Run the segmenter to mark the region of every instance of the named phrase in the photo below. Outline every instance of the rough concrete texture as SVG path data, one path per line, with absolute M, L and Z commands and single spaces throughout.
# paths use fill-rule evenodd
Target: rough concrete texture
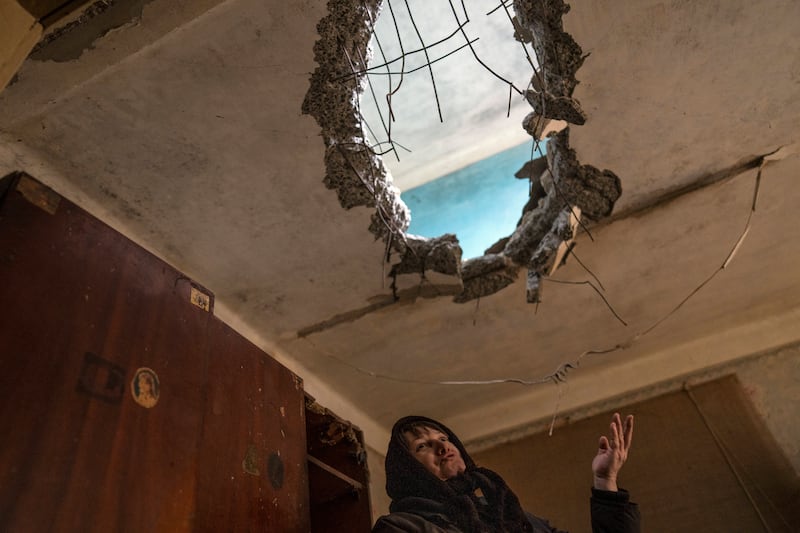
M 560 244 L 565 241 L 571 240 L 574 236 L 570 220 L 571 213 L 569 209 L 563 209 L 559 214 L 554 222 L 550 232 L 542 239 L 536 250 L 532 255 L 528 265 L 529 271 L 535 271 L 542 275 L 546 274 L 553 266 L 553 254 Z
M 446 234 L 439 237 L 430 239 L 416 236 L 407 236 L 405 243 L 405 249 L 400 262 L 394 265 L 390 272 L 391 276 L 402 274 L 415 273 L 423 275 L 425 271 L 430 270 L 448 275 L 461 276 L 461 250 L 457 237 L 453 234 Z
M 552 160 L 549 174 L 552 179 L 555 192 L 563 202 L 580 207 L 584 215 L 594 220 L 610 215 L 616 201 L 620 196 L 622 191 L 620 179 L 612 172 L 608 170 L 601 171 L 590 165 L 581 165 L 577 159 L 575 151 L 569 147 L 569 131 L 566 129 L 552 136 L 548 141 L 548 155 Z M 547 191 L 548 186 L 543 183 Z
M 568 229 L 571 206 L 578 206 L 589 218 L 596 219 L 609 215 L 621 191 L 619 180 L 613 173 L 580 164 L 568 143 L 568 127 L 550 137 L 547 158 L 526 164 L 532 193 L 515 232 L 486 250 L 493 256 L 472 261 L 462 269 L 460 248 L 454 234 L 432 239 L 403 236 L 409 221 L 409 214 L 379 156 L 373 152 L 363 134 L 357 108 L 359 96 L 365 85 L 364 77 L 353 74 L 366 68 L 371 53 L 368 47 L 373 23 L 380 8 L 381 0 L 366 2 L 329 1 L 329 14 L 318 23 L 319 39 L 314 46 L 315 58 L 319 66 L 311 77 L 310 88 L 303 103 L 303 112 L 314 116 L 321 128 L 327 149 L 325 185 L 336 191 L 341 204 L 346 210 L 359 205 L 375 209 L 369 229 L 378 238 L 383 239 L 389 249 L 399 252 L 401 259 L 390 271 L 391 276 L 414 273 L 424 277 L 428 269 L 446 275 L 462 276 L 463 289 L 453 300 L 463 302 L 495 293 L 515 281 L 519 267 L 530 267 L 527 301 L 538 301 L 539 278 L 549 272 L 560 244 L 573 235 L 564 233 L 564 220 Z M 575 74 L 584 59 L 580 46 L 563 30 L 561 17 L 570 8 L 560 0 L 537 2 L 518 0 L 515 4 L 514 37 L 532 43 L 541 69 L 532 78 L 532 88 L 526 92 L 526 98 L 535 111 L 523 120 L 523 128 L 535 138 L 540 139 L 552 119 L 580 125 L 586 122 L 586 115 L 571 94 L 578 83 Z
M 547 195 L 536 207 L 523 215 L 521 222 L 509 239 L 503 252 L 507 256 L 518 265 L 526 265 L 537 246 L 551 228 L 553 220 L 557 217 L 560 210 L 557 199 L 552 195 Z
M 534 109 L 536 114 L 547 118 L 564 120 L 570 123 L 580 125 L 584 124 L 587 118 L 585 112 L 580 108 L 580 104 L 573 98 L 562 96 L 556 96 L 546 91 L 538 92 L 531 90 L 526 90 L 525 95 L 527 101 Z
M 565 208 L 557 216 L 548 234 L 543 237 L 532 255 L 528 265 L 526 293 L 526 298 L 529 303 L 537 303 L 541 301 L 541 278 L 552 272 L 559 248 L 563 242 L 571 240 L 575 236 L 570 222 L 571 212 L 570 208 Z
M 514 233 L 509 237 L 502 252 L 518 265 L 528 267 L 526 298 L 531 303 L 540 302 L 540 279 L 551 271 L 555 257 L 561 243 L 574 237 L 568 221 L 573 206 L 579 207 L 586 217 L 597 220 L 611 214 L 615 202 L 621 194 L 620 180 L 613 172 L 606 170 L 601 171 L 590 165 L 580 165 L 575 153 L 569 146 L 569 128 L 551 136 L 548 142 L 548 157 L 537 160 L 539 164 L 528 169 L 532 176 L 534 168 L 541 168 L 545 159 L 549 166 L 538 179 L 532 179 L 532 195 L 546 195 L 540 199 L 532 196 L 531 201 L 523 209 L 523 215 Z M 484 296 L 502 288 L 495 283 L 485 284 L 487 290 L 495 290 L 475 296 Z M 496 252 L 499 242 L 489 250 Z M 466 296 L 459 295 L 459 302 Z
M 486 253 L 486 255 L 466 261 L 462 267 L 463 290 L 453 300 L 458 303 L 463 303 L 487 294 L 492 294 L 504 288 L 517 280 L 519 268 L 506 255 Z
M 314 117 L 322 129 L 323 137 L 328 145 L 341 141 L 348 142 L 361 137 L 360 123 L 354 104 L 363 88 L 364 78 L 352 75 L 353 71 L 366 68 L 368 43 L 371 36 L 371 21 L 377 17 L 380 1 L 373 0 L 366 2 L 345 2 L 329 1 L 328 14 L 316 25 L 320 39 L 314 45 L 315 60 L 318 66 L 310 78 L 310 87 L 302 106 L 303 112 Z
M 528 267 L 526 294 L 527 302 L 540 302 L 540 280 L 551 271 L 560 244 L 573 236 L 569 221 L 572 206 L 578 206 L 588 217 L 596 220 L 609 215 L 621 193 L 620 180 L 612 172 L 579 163 L 575 151 L 569 147 L 569 128 L 549 136 L 547 157 L 528 164 L 517 174 L 527 174 L 532 183 L 530 200 L 523 209 L 523 215 L 515 231 L 506 241 L 502 239 L 487 251 L 496 252 L 504 242 L 503 252 L 515 265 Z M 560 0 L 541 2 L 515 1 L 515 37 L 519 40 L 532 41 L 540 66 L 540 72 L 534 73 L 532 80 L 533 90 L 526 91 L 526 98 L 535 111 L 523 119 L 523 128 L 534 138 L 539 139 L 549 119 L 564 120 L 577 126 L 585 123 L 586 115 L 571 94 L 578 82 L 574 74 L 584 61 L 580 47 L 563 29 L 561 18 L 570 8 Z M 510 283 L 511 276 L 505 276 L 499 284 L 497 270 L 480 271 L 468 281 L 464 279 L 465 290 L 455 298 L 460 302 L 494 293 Z
M 548 93 L 556 97 L 571 97 L 577 82 L 575 74 L 584 61 L 581 48 L 570 35 L 563 31 L 562 16 L 569 11 L 569 6 L 561 0 L 546 0 L 542 1 L 524 0 L 516 0 L 513 5 L 520 25 L 528 29 L 533 36 L 533 45 L 541 70 L 534 74 L 534 89 Z
M 544 156 L 539 158 L 527 160 L 522 168 L 514 174 L 517 179 L 529 179 L 527 180 L 538 182 L 541 175 L 543 173 L 547 170 L 548 166 L 547 160 Z
M 377 198 L 386 188 L 386 182 L 382 177 L 383 167 L 375 155 L 365 145 L 354 143 L 350 144 L 334 143 L 327 148 L 325 158 L 326 169 L 327 173 L 323 181 L 328 188 L 336 190 L 342 207 L 349 209 L 357 206 L 376 207 Z
M 322 130 L 322 135 L 327 148 L 325 185 L 336 191 L 342 206 L 347 209 L 357 206 L 376 208 L 369 230 L 377 237 L 395 243 L 402 243 L 400 236 L 408 226 L 409 214 L 379 157 L 373 152 L 364 138 L 359 115 L 356 108 L 359 96 L 364 87 L 365 79 L 352 73 L 366 68 L 369 57 L 368 45 L 372 32 L 372 21 L 376 19 L 380 5 L 380 0 L 361 2 L 344 2 L 331 0 L 328 5 L 329 14 L 319 22 L 317 29 L 320 37 L 314 47 L 315 59 L 318 65 L 310 80 L 310 87 L 303 102 L 302 111 L 314 117 Z
M 523 119 L 522 124 L 523 129 L 532 137 L 537 139 L 541 139 L 546 121 L 542 116 L 534 112 L 531 112 Z

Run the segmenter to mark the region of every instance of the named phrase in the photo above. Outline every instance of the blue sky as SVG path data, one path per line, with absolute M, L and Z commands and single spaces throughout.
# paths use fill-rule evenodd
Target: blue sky
M 531 156 L 532 140 L 467 166 L 440 178 L 404 192 L 401 197 L 411 210 L 411 224 L 407 233 L 429 237 L 436 237 L 445 233 L 457 233 L 465 259 L 479 256 L 497 240 L 512 233 L 528 198 L 529 180 L 518 179 L 513 176 Z

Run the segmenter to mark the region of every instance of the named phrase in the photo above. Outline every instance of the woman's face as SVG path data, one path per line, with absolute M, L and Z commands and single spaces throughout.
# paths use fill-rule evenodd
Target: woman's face
M 152 393 L 152 379 L 144 373 L 138 375 L 138 383 L 139 389 L 141 393 Z
M 433 428 L 419 427 L 417 436 L 411 432 L 405 432 L 405 437 L 410 453 L 428 470 L 442 480 L 447 480 L 466 470 L 465 463 L 457 447 L 451 442 L 446 434 Z

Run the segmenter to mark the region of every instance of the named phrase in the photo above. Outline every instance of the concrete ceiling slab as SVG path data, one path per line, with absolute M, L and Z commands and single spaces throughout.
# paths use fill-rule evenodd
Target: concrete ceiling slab
M 718 270 L 743 232 L 750 210 L 761 156 L 798 142 L 800 52 L 793 26 L 800 13 L 796 2 L 643 2 L 620 9 L 608 2 L 574 2 L 563 24 L 589 55 L 578 75 L 577 98 L 590 118 L 584 126 L 572 127 L 571 140 L 581 162 L 613 170 L 623 181 L 617 217 L 578 237 L 575 253 L 604 286 L 603 295 L 627 325 L 623 325 L 586 281 L 595 279 L 571 257 L 553 278 L 574 283 L 545 282 L 539 309 L 524 302 L 524 277 L 498 294 L 462 305 L 445 298 L 414 297 L 413 285 L 396 304 L 385 277 L 384 246 L 367 231 L 372 213 L 367 208 L 340 209 L 336 194 L 322 186 L 324 146 L 314 119 L 299 113 L 314 64 L 315 25 L 326 13 L 324 2 L 211 1 L 196 9 L 155 0 L 145 6 L 139 19 L 100 38 L 78 58 L 67 62 L 27 60 L 14 83 L 0 94 L 0 173 L 24 169 L 90 210 L 216 293 L 218 314 L 304 377 L 309 391 L 324 404 L 361 425 L 373 445 L 381 448 L 390 422 L 409 411 L 457 421 L 467 441 L 550 417 L 559 391 L 547 377 L 578 358 L 581 366 L 569 372 L 561 409 L 574 408 L 800 339 L 795 323 L 798 317 L 800 244 L 796 179 L 800 164 L 796 154 L 762 166 L 758 205 L 748 233 L 731 263 L 674 313 L 681 301 Z M 442 385 L 421 382 L 490 380 L 518 377 L 543 384 Z M 617 348 L 609 354 L 579 357 L 583 352 Z M 327 323 L 302 337 L 297 333 Z

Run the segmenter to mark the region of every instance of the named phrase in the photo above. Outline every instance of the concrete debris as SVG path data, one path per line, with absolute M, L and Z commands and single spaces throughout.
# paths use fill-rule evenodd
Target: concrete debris
M 522 25 L 519 20 L 518 17 L 514 16 L 511 21 L 514 28 L 514 37 L 518 42 L 525 43 L 532 43 L 534 38 L 532 33 L 529 28 Z
M 378 207 L 372 215 L 369 230 L 375 237 L 391 244 L 392 248 L 400 253 L 404 253 L 406 248 L 404 234 L 410 223 L 410 213 L 405 203 L 401 201 L 399 191 L 388 182 L 387 186 L 380 189 L 377 198 Z
M 546 193 L 539 179 L 536 182 L 531 184 L 531 189 L 529 199 L 523 207 L 521 216 L 516 225 L 518 226 L 523 222 L 525 214 L 539 206 L 540 201 L 546 197 Z M 510 237 L 509 237 L 505 239 L 506 244 Z
M 510 236 L 507 236 L 500 239 L 484 251 L 484 255 L 495 254 L 499 254 L 504 250 L 506 245 L 510 239 Z
M 540 71 L 534 73 L 531 82 L 532 89 L 528 89 L 525 94 L 526 99 L 539 117 L 564 120 L 572 124 L 581 125 L 586 122 L 586 115 L 572 95 L 574 89 L 578 82 L 575 75 L 584 60 L 581 48 L 570 35 L 563 31 L 562 15 L 569 11 L 569 6 L 561 0 L 547 0 L 535 2 L 531 0 L 515 0 L 514 7 L 519 19 L 518 24 L 528 28 L 533 36 L 533 44 L 540 67 Z M 523 125 L 527 132 L 536 138 L 541 138 L 536 123 L 529 114 Z
M 552 178 L 552 184 L 559 197 L 563 202 L 580 207 L 585 216 L 594 220 L 598 220 L 611 214 L 614 204 L 621 194 L 621 183 L 618 177 L 612 172 L 608 170 L 600 170 L 590 165 L 581 165 L 578 161 L 574 150 L 569 147 L 569 133 L 567 129 L 553 136 L 548 141 L 548 155 L 552 156 L 550 172 L 543 175 L 542 184 L 549 193 L 550 182 L 548 178 Z
M 523 129 L 532 137 L 538 141 L 546 139 L 551 133 L 555 133 L 564 129 L 569 124 L 564 120 L 557 120 L 543 117 L 535 112 L 531 112 L 523 119 L 522 124 Z
M 390 272 L 391 276 L 410 273 L 424 274 L 428 270 L 448 275 L 453 275 L 461 277 L 461 259 L 462 251 L 457 238 L 454 234 L 446 234 L 433 239 L 410 235 L 406 239 L 406 249 L 402 256 L 401 261 L 393 266 Z
M 325 159 L 327 173 L 323 181 L 328 188 L 336 190 L 341 204 L 345 209 L 360 206 L 375 207 L 376 203 L 375 190 L 381 180 L 372 160 L 370 152 L 362 145 L 353 144 L 345 147 L 341 144 L 334 144 L 327 149 Z
M 528 179 L 532 181 L 539 181 L 539 177 L 548 169 L 547 157 L 539 157 L 539 158 L 527 160 L 521 169 L 515 173 L 515 177 L 519 179 Z
M 531 112 L 522 120 L 522 126 L 526 133 L 535 139 L 540 140 L 547 122 L 545 118 L 535 112 Z
M 515 0 L 514 8 L 520 24 L 533 34 L 533 46 L 541 70 L 534 75 L 542 79 L 539 87 L 544 88 L 552 95 L 557 96 L 571 97 L 577 82 L 575 74 L 585 59 L 579 46 L 570 35 L 563 31 L 562 17 L 571 8 L 562 0 Z
M 555 218 L 560 210 L 557 199 L 551 196 L 547 196 L 533 209 L 524 214 L 520 223 L 510 238 L 502 253 L 507 256 L 519 266 L 526 265 L 539 243 L 549 231 Z
M 563 242 L 571 240 L 574 236 L 570 222 L 571 212 L 568 208 L 561 211 L 554 222 L 550 232 L 541 240 L 538 246 L 532 255 L 528 264 L 528 270 L 537 272 L 541 275 L 549 275 L 553 268 L 558 249 Z
M 540 200 L 544 199 L 548 193 L 543 184 L 543 180 L 549 179 L 548 160 L 544 157 L 526 161 L 522 168 L 514 174 L 517 179 L 529 179 L 530 183 L 529 192 L 529 198 L 522 210 L 522 216 L 517 223 L 518 227 L 522 222 L 525 214 L 534 209 L 539 205 Z
M 583 125 L 587 118 L 585 113 L 576 99 L 565 96 L 556 96 L 547 91 L 543 91 L 537 92 L 529 89 L 525 91 L 525 97 L 528 102 L 535 110 L 535 114 L 546 118 L 563 120 L 570 123 L 578 125 Z M 537 133 L 534 128 L 533 134 L 526 128 L 529 134 L 540 139 L 541 132 Z M 542 126 L 543 130 L 546 124 Z
M 526 282 L 526 301 L 529 303 L 540 303 L 541 299 L 541 276 L 536 272 L 528 270 Z
M 327 187 L 336 191 L 341 205 L 346 209 L 358 206 L 375 208 L 369 228 L 375 237 L 390 243 L 402 252 L 404 240 L 403 235 L 410 221 L 409 213 L 380 157 L 376 155 L 365 140 L 357 107 L 358 98 L 366 83 L 365 77 L 354 73 L 366 69 L 370 54 L 368 45 L 372 32 L 372 21 L 377 18 L 381 0 L 371 0 L 347 2 L 331 0 L 328 4 L 328 15 L 321 20 L 317 27 L 320 37 L 313 48 L 318 66 L 310 78 L 310 86 L 302 106 L 302 112 L 313 116 L 321 128 L 326 148 L 326 175 L 323 181 Z
M 466 261 L 462 268 L 463 291 L 454 297 L 454 303 L 464 303 L 474 299 L 493 294 L 513 283 L 517 279 L 519 268 L 507 256 L 500 254 L 489 254 Z
M 554 176 L 553 172 L 548 169 L 547 171 L 543 173 L 540 177 L 540 184 L 545 192 L 546 195 L 553 197 L 558 194 L 555 187 Z M 550 167 L 552 169 L 552 162 Z
M 371 34 L 371 21 L 377 18 L 380 0 L 366 0 L 362 2 L 347 2 L 331 0 L 328 4 L 328 15 L 319 21 L 317 28 L 320 38 L 314 45 L 315 60 L 319 65 L 310 78 L 310 87 L 303 102 L 302 111 L 314 117 L 322 129 L 323 137 L 328 145 L 338 142 L 348 142 L 362 136 L 360 123 L 355 104 L 366 82 L 365 77 L 353 75 L 353 71 L 362 71 L 368 66 L 368 45 Z
M 558 257 L 563 255 L 567 242 L 574 238 L 576 221 L 572 212 L 585 214 L 589 218 L 597 220 L 610 214 L 614 204 L 621 194 L 620 180 L 613 172 L 606 170 L 601 171 L 590 165 L 581 165 L 578 161 L 574 150 L 569 147 L 569 130 L 566 129 L 548 138 L 547 157 L 529 162 L 531 166 L 520 170 L 517 174 L 533 173 L 534 169 L 544 169 L 538 180 L 538 189 L 532 188 L 531 198 L 523 210 L 523 215 L 515 231 L 506 243 L 502 252 L 515 263 L 528 268 L 527 285 L 527 301 L 533 303 L 541 301 L 541 278 L 550 275 L 557 267 Z
M 549 232 L 542 238 L 534 252 L 531 256 L 528 265 L 526 289 L 526 299 L 528 303 L 541 303 L 541 279 L 551 274 L 557 267 L 557 263 L 563 255 L 558 252 L 566 247 L 566 243 L 575 237 L 572 211 L 568 206 L 558 214 Z
M 621 181 L 614 173 L 608 170 L 600 170 L 590 165 L 582 165 L 579 177 L 585 186 L 580 193 L 580 198 L 575 201 L 575 205 L 580 206 L 587 217 L 597 220 L 608 216 L 612 213 L 615 201 L 621 196 Z

